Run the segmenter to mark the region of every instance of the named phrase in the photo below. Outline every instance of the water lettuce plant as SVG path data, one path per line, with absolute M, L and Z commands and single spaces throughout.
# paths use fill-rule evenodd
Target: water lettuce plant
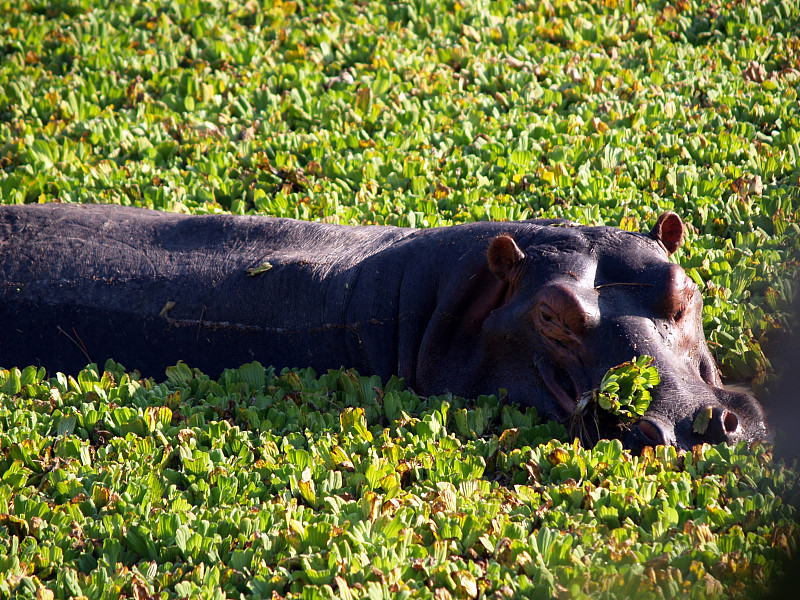
M 618 417 L 624 422 L 630 422 L 644 415 L 650 403 L 650 389 L 661 382 L 656 367 L 652 366 L 653 358 L 645 354 L 632 360 L 612 368 L 605 374 L 600 383 L 599 389 L 592 394 L 599 407 Z
M 650 404 L 651 395 L 649 390 L 660 383 L 660 378 L 656 367 L 652 365 L 654 358 L 645 354 L 609 369 L 601 380 L 598 388 L 590 390 L 580 398 L 574 411 L 570 417 L 569 429 L 571 434 L 587 445 L 591 445 L 591 440 L 600 437 L 600 428 L 598 422 L 598 409 L 602 410 L 606 418 L 611 417 L 623 427 L 641 418 L 645 413 Z

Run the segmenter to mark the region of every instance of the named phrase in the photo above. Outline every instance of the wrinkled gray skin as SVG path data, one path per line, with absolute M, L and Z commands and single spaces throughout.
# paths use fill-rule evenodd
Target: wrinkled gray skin
M 661 379 L 645 418 L 626 428 L 605 417 L 599 424 L 602 437 L 618 437 L 631 449 L 665 443 L 688 449 L 696 443 L 763 439 L 768 434 L 762 409 L 753 397 L 724 389 L 703 337 L 700 294 L 695 284 L 667 257 L 680 246 L 684 229 L 679 216 L 665 212 L 649 235 L 555 221 L 470 224 L 430 230 L 383 227 L 345 227 L 262 217 L 186 216 L 123 207 L 51 204 L 0 208 L 0 366 L 40 364 L 51 370 L 76 371 L 91 360 L 101 364 L 109 357 L 157 377 L 180 359 L 211 374 L 253 359 L 279 367 L 313 366 L 317 371 L 344 366 L 385 377 L 398 373 L 417 394 L 449 392 L 472 397 L 505 388 L 511 401 L 534 406 L 546 416 L 568 423 L 580 396 L 596 387 L 608 369 L 643 353 L 654 357 Z M 713 417 L 702 437 L 692 431 L 695 415 L 711 407 Z M 250 277 L 247 270 L 268 262 L 272 268 Z

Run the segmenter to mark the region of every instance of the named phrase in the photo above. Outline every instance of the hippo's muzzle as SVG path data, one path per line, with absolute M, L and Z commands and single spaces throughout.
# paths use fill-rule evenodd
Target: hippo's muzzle
M 693 399 L 704 398 L 709 400 L 708 404 L 701 403 L 695 410 L 690 407 L 685 411 L 675 410 L 676 403 L 661 398 L 654 403 L 642 419 L 630 426 L 621 437 L 623 443 L 636 452 L 645 446 L 672 445 L 687 451 L 697 444 L 707 443 L 711 444 L 747 442 L 771 438 L 761 406 L 754 397 L 748 394 L 710 387 L 697 395 Z

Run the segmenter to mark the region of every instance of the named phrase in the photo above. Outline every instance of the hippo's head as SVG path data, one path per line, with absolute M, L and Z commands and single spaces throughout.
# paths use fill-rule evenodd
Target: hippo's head
M 652 356 L 662 382 L 651 390 L 652 401 L 643 419 L 624 427 L 614 419 L 600 418 L 598 434 L 603 437 L 619 437 L 627 447 L 636 450 L 648 445 L 669 444 L 686 449 L 703 442 L 715 443 L 762 439 L 768 435 L 763 410 L 753 396 L 724 389 L 703 335 L 700 291 L 682 268 L 667 259 L 681 244 L 685 227 L 677 214 L 669 212 L 662 215 L 648 235 L 606 227 L 581 227 L 563 223 L 559 226 L 512 229 L 491 239 L 485 259 L 490 274 L 483 277 L 482 304 L 473 300 L 471 305 L 479 347 L 461 363 L 474 374 L 474 390 L 483 393 L 506 387 L 511 401 L 534 406 L 543 414 L 566 423 L 575 412 L 580 398 L 597 387 L 608 369 L 642 355 Z M 698 430 L 694 426 L 700 414 L 708 418 Z
M 508 284 L 508 302 L 488 316 L 485 325 L 504 337 L 512 337 L 523 345 L 544 388 L 555 401 L 551 406 L 561 418 L 572 413 L 583 394 L 597 387 L 608 369 L 639 355 L 652 355 L 662 382 L 652 390 L 652 401 L 643 419 L 618 433 L 627 447 L 635 449 L 648 445 L 669 444 L 687 449 L 700 442 L 718 443 L 765 438 L 767 432 L 762 408 L 752 396 L 723 389 L 717 369 L 705 342 L 702 326 L 702 298 L 696 285 L 679 266 L 666 259 L 681 245 L 685 227 L 677 214 L 669 212 L 661 215 L 651 233 L 644 235 L 608 228 L 579 228 L 580 235 L 570 234 L 576 229 L 565 229 L 566 235 L 550 244 L 534 243 L 522 250 L 511 237 L 501 236 L 492 240 L 488 253 L 488 263 L 495 276 Z M 694 424 L 700 413 L 711 416 L 702 435 L 695 432 Z

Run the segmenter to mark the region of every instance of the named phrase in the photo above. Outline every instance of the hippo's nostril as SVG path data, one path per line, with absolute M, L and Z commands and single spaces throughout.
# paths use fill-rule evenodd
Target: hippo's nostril
M 650 421 L 646 420 L 641 420 L 638 425 L 641 432 L 650 442 L 657 444 L 665 444 L 664 436 L 659 427 Z
M 727 433 L 731 433 L 737 430 L 739 424 L 739 420 L 735 413 L 729 411 L 725 411 L 723 418 L 723 422 L 724 428 Z
M 716 407 L 708 406 L 695 418 L 694 431 L 702 436 L 702 440 L 713 444 L 734 441 L 738 434 L 739 428 L 739 417 L 734 412 L 718 406 Z M 706 423 L 705 428 L 698 428 L 698 423 L 702 424 L 704 422 Z M 699 418 L 703 415 L 709 415 L 706 421 Z

